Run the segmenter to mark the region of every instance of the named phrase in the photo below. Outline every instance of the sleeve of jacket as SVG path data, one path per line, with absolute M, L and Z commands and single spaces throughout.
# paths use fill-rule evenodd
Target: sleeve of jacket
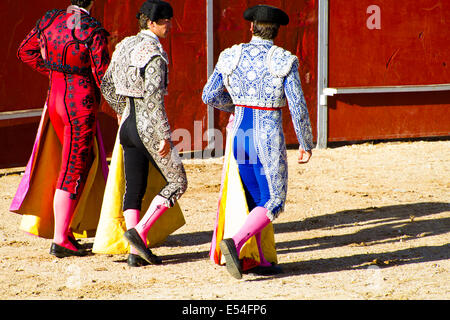
M 166 91 L 166 77 L 167 75 L 166 70 L 167 66 L 162 57 L 158 55 L 152 58 L 145 68 L 144 95 L 144 100 L 148 108 L 148 114 L 156 132 L 157 132 L 161 140 L 168 140 L 171 136 L 171 131 L 170 126 L 166 112 L 164 102 L 164 98 Z
M 113 110 L 121 116 L 126 106 L 126 97 L 116 94 L 116 89 L 113 81 L 112 74 L 112 66 L 109 67 L 103 77 L 100 88 L 103 96 Z
M 299 144 L 305 150 L 311 150 L 313 147 L 313 138 L 309 115 L 301 85 L 301 82 L 298 70 L 298 63 L 296 60 L 293 64 L 291 69 L 284 82 L 284 88 L 288 103 L 294 127 Z
M 96 82 L 98 87 L 100 87 L 103 78 L 110 62 L 110 57 L 107 38 L 107 33 L 104 29 L 100 29 L 93 37 L 92 43 L 89 48 L 90 54 L 92 73 Z
M 204 103 L 208 105 L 223 111 L 233 113 L 235 109 L 235 105 L 233 104 L 232 99 L 229 93 L 225 91 L 225 86 L 223 80 L 222 74 L 216 68 L 213 73 L 204 87 L 202 95 L 202 99 Z
M 34 70 L 39 72 L 44 75 L 49 76 L 49 70 L 45 67 L 44 60 L 41 54 L 41 50 L 38 37 L 38 33 L 35 27 L 27 36 L 20 45 L 17 53 L 17 57 L 23 62 L 28 65 Z

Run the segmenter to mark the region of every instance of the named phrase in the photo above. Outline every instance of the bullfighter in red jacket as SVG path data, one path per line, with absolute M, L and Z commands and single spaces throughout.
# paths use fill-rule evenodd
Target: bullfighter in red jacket
M 73 0 L 67 10 L 50 10 L 41 18 L 19 47 L 18 54 L 19 59 L 37 71 L 49 77 L 49 89 L 46 103 L 50 119 L 62 146 L 62 160 L 53 203 L 55 221 L 53 242 L 49 253 L 59 257 L 85 255 L 85 253 L 74 239 L 69 228 L 78 199 L 93 159 L 93 145 L 96 134 L 97 114 L 101 97 L 99 87 L 110 60 L 107 44 L 108 33 L 97 20 L 88 14 L 94 3 L 94 0 Z

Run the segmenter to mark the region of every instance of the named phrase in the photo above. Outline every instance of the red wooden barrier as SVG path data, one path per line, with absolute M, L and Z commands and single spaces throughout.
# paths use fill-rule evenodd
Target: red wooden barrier
M 381 0 L 360 0 L 356 1 L 336 0 L 330 2 L 329 87 L 384 86 L 441 84 L 450 83 L 450 53 L 448 40 L 450 36 L 448 25 L 450 17 L 450 2 L 431 0 L 403 1 Z M 342 95 L 333 97 L 329 102 L 329 130 L 328 141 L 344 141 L 417 137 L 446 136 L 450 135 L 450 91 L 429 93 L 395 93 Z
M 330 0 L 329 87 L 336 87 L 450 83 L 449 71 L 450 53 L 448 49 L 449 29 L 446 22 L 450 19 L 450 2 L 441 0 L 396 1 L 388 0 L 360 0 L 356 1 Z M 329 99 L 328 141 L 345 141 L 450 135 L 450 92 L 435 93 L 409 93 L 339 95 Z M 190 132 L 192 149 L 203 148 L 207 145 L 202 136 L 207 127 L 207 110 L 201 99 L 202 89 L 207 79 L 206 1 L 202 0 L 171 1 L 174 8 L 173 30 L 171 36 L 161 42 L 170 56 L 169 94 L 166 99 L 167 111 L 173 130 L 185 128 Z M 247 7 L 258 4 L 270 4 L 284 9 L 290 15 L 291 23 L 282 29 L 274 44 L 284 47 L 299 56 L 301 78 L 315 137 L 317 116 L 317 58 L 318 0 L 214 0 L 214 57 L 216 62 L 220 52 L 229 46 L 250 40 L 249 23 L 241 16 Z M 16 57 L 16 51 L 20 43 L 36 22 L 49 8 L 65 8 L 69 1 L 53 0 L 41 0 L 38 7 L 24 0 L 1 0 L 0 5 L 0 29 L 9 31 L 0 33 L 2 56 L 0 63 L 0 112 L 42 108 L 47 92 L 48 80 L 20 62 Z M 24 166 L 30 153 L 39 118 L 31 118 L 0 121 L 0 167 Z M 118 41 L 137 32 L 136 13 L 143 0 L 96 0 L 93 13 L 111 33 L 110 44 L 111 54 Z M 117 129 L 112 110 L 103 102 L 100 119 L 107 151 L 111 152 Z M 287 144 L 297 144 L 287 107 L 284 111 L 284 122 Z M 379 6 L 381 18 L 380 30 L 367 10 L 372 5 Z M 215 112 L 215 127 L 223 130 L 227 117 L 222 112 Z

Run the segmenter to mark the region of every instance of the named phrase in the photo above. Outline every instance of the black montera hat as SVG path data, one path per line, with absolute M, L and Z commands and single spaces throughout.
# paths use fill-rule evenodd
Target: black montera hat
M 160 19 L 169 19 L 173 17 L 173 9 L 171 5 L 167 2 L 158 0 L 148 0 L 143 3 L 137 15 L 138 19 L 141 13 L 145 15 L 152 21 L 156 21 Z
M 247 9 L 244 13 L 244 19 L 251 21 L 255 21 L 268 22 L 275 23 L 281 25 L 287 25 L 289 22 L 289 16 L 285 12 L 278 8 L 272 6 L 264 5 L 257 5 Z

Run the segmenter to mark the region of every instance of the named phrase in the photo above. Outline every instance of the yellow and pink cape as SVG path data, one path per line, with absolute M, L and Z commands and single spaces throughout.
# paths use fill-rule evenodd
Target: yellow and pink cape
M 123 166 L 123 151 L 117 138 L 109 170 L 106 159 L 98 123 L 97 134 L 94 145 L 94 160 L 89 170 L 85 185 L 79 199 L 71 226 L 72 230 L 76 238 L 84 238 L 95 237 L 93 248 L 94 253 L 120 254 L 129 252 L 129 244 L 123 239 L 123 234 L 126 230 L 122 209 L 122 202 L 125 185 Z M 49 239 L 53 238 L 54 224 L 53 199 L 60 167 L 62 146 L 49 119 L 48 110 L 45 105 L 31 155 L 22 178 L 10 207 L 10 211 L 22 215 L 20 229 L 30 234 Z M 164 214 L 155 224 L 149 234 L 149 241 L 152 246 L 160 244 L 173 232 L 185 224 L 184 216 L 178 204 Z M 152 199 L 165 184 L 164 179 L 155 167 L 150 162 L 148 190 L 142 204 L 142 212 L 145 213 Z
M 222 174 L 222 181 L 215 226 L 210 251 L 210 258 L 215 264 L 223 265 L 225 261 L 219 246 L 221 240 L 227 238 L 231 238 L 242 226 L 249 213 L 244 189 L 240 177 L 238 165 L 231 150 L 233 141 L 229 133 L 227 137 Z M 259 253 L 255 237 L 251 237 L 241 249 L 240 258 L 243 262 L 243 271 L 248 270 L 260 264 Z M 277 263 L 277 258 L 275 246 L 274 231 L 272 222 L 262 231 L 261 242 L 264 256 L 266 260 L 272 263 Z

